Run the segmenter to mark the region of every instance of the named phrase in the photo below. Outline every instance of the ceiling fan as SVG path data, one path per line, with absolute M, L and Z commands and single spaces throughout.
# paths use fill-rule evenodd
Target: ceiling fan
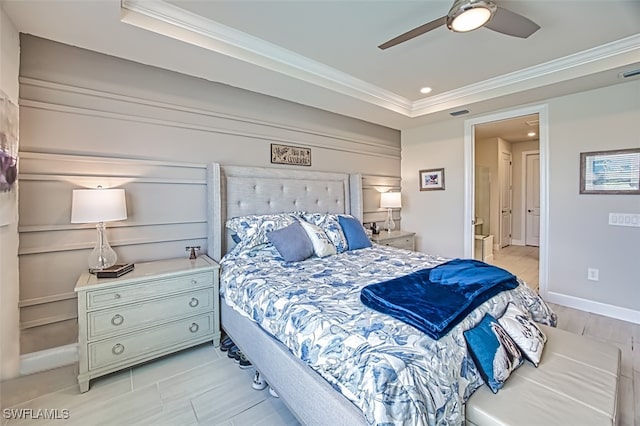
M 541 28 L 536 23 L 521 15 L 498 6 L 491 0 L 456 0 L 446 16 L 437 19 L 415 28 L 382 44 L 378 47 L 383 50 L 409 40 L 444 25 L 452 31 L 457 32 L 466 32 L 474 30 L 483 26 L 497 32 L 516 37 L 527 38 Z

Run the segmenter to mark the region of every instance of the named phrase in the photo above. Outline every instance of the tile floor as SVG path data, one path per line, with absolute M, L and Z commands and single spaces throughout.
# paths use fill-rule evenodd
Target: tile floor
M 508 270 L 525 281 L 531 287 L 538 291 L 539 283 L 539 248 L 531 246 L 515 246 L 511 245 L 503 248 L 494 252 L 494 258 L 490 263 Z
M 257 391 L 251 388 L 254 369 L 241 369 L 221 351 L 210 344 L 204 344 L 142 365 L 93 380 L 89 392 L 81 394 L 76 382 L 77 364 L 4 382 L 0 385 L 3 411 L 1 425 L 54 424 L 77 425 L 221 425 L 225 426 L 274 425 L 294 425 L 299 424 L 280 399 L 272 397 L 267 390 Z M 59 417 L 65 414 L 60 410 L 68 410 L 69 418 L 65 420 L 25 420 L 5 419 L 5 407 L 20 409 L 59 409 Z

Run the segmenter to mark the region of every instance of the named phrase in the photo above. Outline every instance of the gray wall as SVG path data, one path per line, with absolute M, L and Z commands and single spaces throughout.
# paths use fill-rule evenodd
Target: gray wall
M 363 173 L 365 220 L 384 220 L 375 185 L 384 185 L 400 189 L 400 133 L 395 130 L 282 100 L 29 36 L 23 34 L 21 41 L 20 86 L 21 140 L 20 237 L 21 353 L 27 353 L 72 343 L 77 340 L 76 305 L 73 290 L 77 276 L 86 268 L 86 258 L 95 240 L 95 232 L 90 225 L 69 224 L 71 189 L 107 181 L 106 185 L 122 187 L 127 191 L 128 220 L 109 225 L 108 236 L 122 260 L 132 262 L 186 255 L 184 245 L 198 244 L 206 247 L 206 210 L 204 168 L 208 162 L 254 166 L 293 167 L 270 164 L 270 143 L 311 147 L 313 170 Z
M 19 319 L 17 307 L 18 299 L 18 260 L 16 255 L 18 244 L 18 227 L 17 216 L 13 222 L 0 227 L 0 364 L 0 380 L 17 376 L 19 371 L 18 328 Z M 8 18 L 4 11 L 2 1 L 0 4 L 0 88 L 14 104 L 18 105 L 19 34 L 14 25 Z M 9 209 L 17 213 L 15 206 L 2 206 Z
M 608 225 L 608 212 L 640 213 L 640 195 L 579 195 L 579 160 L 581 152 L 640 147 L 638 124 L 640 120 L 640 80 L 599 89 L 547 100 L 549 115 L 549 150 L 548 154 L 549 208 L 548 230 L 549 234 L 548 298 L 559 303 L 640 322 L 640 299 L 636 296 L 640 283 L 640 263 L 638 259 L 640 243 L 640 228 L 613 227 Z M 464 206 L 464 118 L 459 118 L 402 131 L 402 172 L 403 194 L 408 201 L 403 207 L 404 228 L 418 233 L 417 247 L 422 251 L 451 256 L 462 256 L 464 252 L 463 210 Z M 419 168 L 446 168 L 446 191 L 419 192 L 417 180 Z M 601 279 L 597 282 L 587 280 L 587 267 L 599 268 Z

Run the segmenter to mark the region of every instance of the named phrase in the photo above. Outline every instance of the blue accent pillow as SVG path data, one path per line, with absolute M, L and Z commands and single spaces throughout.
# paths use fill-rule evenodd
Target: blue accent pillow
M 471 357 L 474 361 L 483 379 L 494 394 L 502 387 L 511 373 L 523 363 L 523 357 L 518 347 L 493 316 L 486 314 L 478 325 L 472 329 L 465 331 L 464 335 Z
M 351 216 L 339 216 L 338 219 L 340 225 L 347 240 L 348 250 L 353 250 L 371 247 L 371 241 L 367 236 L 362 225 L 358 220 Z
M 286 262 L 292 262 L 304 260 L 310 257 L 314 254 L 314 249 L 310 239 L 300 223 L 296 221 L 284 228 L 278 230 L 267 232 L 267 238 L 275 247 Z

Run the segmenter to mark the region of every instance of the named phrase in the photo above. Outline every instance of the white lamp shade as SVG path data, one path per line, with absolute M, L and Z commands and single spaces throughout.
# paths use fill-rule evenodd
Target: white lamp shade
M 386 192 L 381 194 L 380 201 L 380 208 L 401 208 L 401 192 Z
M 124 189 L 81 189 L 73 190 L 72 203 L 71 223 L 91 223 L 115 221 L 127 219 L 127 215 L 125 193 Z

